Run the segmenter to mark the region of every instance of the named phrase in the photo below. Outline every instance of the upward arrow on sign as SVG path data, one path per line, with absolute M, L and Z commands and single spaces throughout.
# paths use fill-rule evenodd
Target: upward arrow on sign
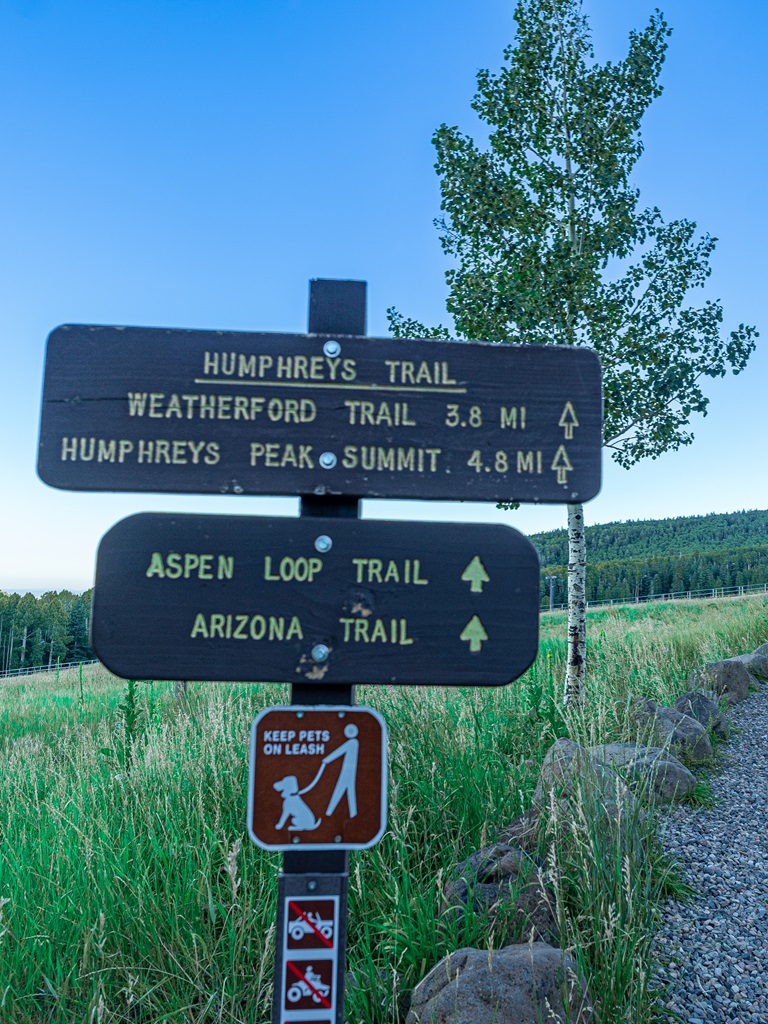
M 469 582 L 471 592 L 476 593 L 481 593 L 483 588 L 483 584 L 489 582 L 490 578 L 479 556 L 475 555 L 463 572 L 461 576 L 462 581 Z
M 580 425 L 572 403 L 567 400 L 562 413 L 558 425 L 564 428 L 564 436 L 565 440 L 572 440 L 574 436 L 574 428 Z
M 477 615 L 474 615 L 464 628 L 460 636 L 461 641 L 469 642 L 469 649 L 471 653 L 476 653 L 481 651 L 482 643 L 488 640 L 488 635 L 481 621 Z
M 557 450 L 550 469 L 557 472 L 557 480 L 558 484 L 567 484 L 567 473 L 573 469 L 573 468 L 565 448 L 562 444 Z

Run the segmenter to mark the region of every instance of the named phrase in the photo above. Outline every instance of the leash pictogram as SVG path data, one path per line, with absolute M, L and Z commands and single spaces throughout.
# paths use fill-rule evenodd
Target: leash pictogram
M 252 730 L 248 828 L 252 840 L 266 849 L 361 849 L 373 845 L 383 833 L 386 819 L 386 728 L 380 715 L 371 709 L 357 706 L 326 708 L 294 705 L 267 709 L 256 718 Z

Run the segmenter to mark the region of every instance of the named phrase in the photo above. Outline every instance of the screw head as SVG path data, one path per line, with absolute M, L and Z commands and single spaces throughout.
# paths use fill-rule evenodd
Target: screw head
M 330 650 L 326 644 L 321 643 L 316 645 L 312 648 L 311 655 L 314 661 L 319 662 L 323 662 L 327 660 L 330 654 Z
M 236 483 L 235 482 L 232 489 L 234 494 L 242 494 L 244 490 L 242 486 Z
M 337 458 L 333 452 L 325 452 L 320 455 L 319 460 L 320 465 L 322 468 L 329 469 L 333 468 L 337 462 Z
M 292 839 L 292 843 L 294 843 L 295 844 L 300 842 L 300 837 L 298 836 L 293 836 Z
M 339 843 L 342 841 L 342 837 L 338 835 L 334 837 L 334 841 L 335 843 Z
M 332 546 L 332 539 L 326 535 L 320 535 L 315 539 L 314 545 L 316 550 L 321 553 L 325 553 L 331 550 Z
M 300 711 L 296 712 L 296 717 L 298 718 L 302 718 L 304 717 L 304 713 L 303 711 Z
M 315 891 L 317 887 L 317 883 L 315 880 L 311 880 L 307 882 L 307 889 L 310 891 Z
M 331 358 L 337 357 L 341 351 L 341 344 L 336 340 L 327 340 L 322 348 L 325 355 Z

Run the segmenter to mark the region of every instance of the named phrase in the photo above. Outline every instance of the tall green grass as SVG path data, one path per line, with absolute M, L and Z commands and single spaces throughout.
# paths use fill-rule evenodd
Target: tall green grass
M 248 729 L 259 709 L 288 701 L 287 687 L 256 684 L 190 684 L 188 697 L 176 701 L 171 683 L 144 682 L 129 686 L 97 667 L 84 673 L 29 677 L 3 685 L 0 712 L 0 1018 L 17 1024 L 266 1022 L 270 1019 L 277 857 L 252 845 L 245 836 Z M 441 914 L 441 886 L 449 867 L 495 839 L 497 832 L 530 804 L 541 758 L 558 735 L 592 743 L 628 738 L 625 708 L 632 695 L 642 693 L 667 703 L 684 690 L 689 672 L 704 661 L 750 650 L 768 639 L 768 601 L 752 599 L 603 610 L 590 614 L 589 681 L 585 710 L 565 715 L 559 702 L 565 657 L 563 616 L 543 616 L 540 658 L 523 679 L 503 689 L 360 688 L 357 699 L 382 711 L 390 731 L 390 807 L 388 831 L 379 846 L 351 857 L 348 1021 L 378 1024 L 395 1020 L 398 1000 L 446 953 L 463 945 L 498 946 L 504 935 L 480 914 L 458 922 Z M 597 1024 L 652 1021 L 654 996 L 648 989 L 650 938 L 662 896 L 680 887 L 653 837 L 653 815 L 633 823 L 631 842 L 623 830 L 601 829 L 595 794 L 585 792 L 565 838 L 557 827 L 541 837 L 540 865 L 555 895 L 564 944 L 573 951 L 591 983 Z

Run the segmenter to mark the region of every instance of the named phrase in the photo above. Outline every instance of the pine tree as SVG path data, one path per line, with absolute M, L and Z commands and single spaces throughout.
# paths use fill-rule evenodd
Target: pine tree
M 72 603 L 70 610 L 67 631 L 71 638 L 67 655 L 70 661 L 90 660 L 93 656 L 88 639 L 88 625 L 86 613 L 86 605 L 82 596 L 78 596 Z

